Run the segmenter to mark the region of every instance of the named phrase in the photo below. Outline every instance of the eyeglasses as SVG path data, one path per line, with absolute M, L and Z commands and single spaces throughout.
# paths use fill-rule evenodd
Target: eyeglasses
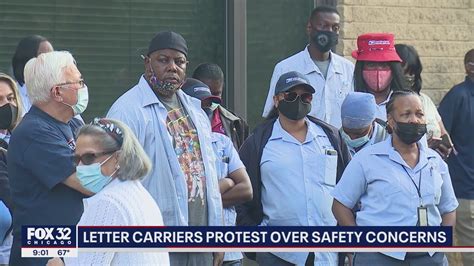
M 313 98 L 313 95 L 310 93 L 303 93 L 300 95 L 299 95 L 295 92 L 284 92 L 283 94 L 285 102 L 293 102 L 299 97 L 302 103 L 311 103 Z
M 119 127 L 115 125 L 112 121 L 103 118 L 99 118 L 97 117 L 95 118 L 94 118 L 91 124 L 97 126 L 101 128 L 115 140 L 119 145 L 120 148 L 123 142 L 123 133 Z
M 80 155 L 74 155 L 74 161 L 75 165 L 79 165 L 80 161 L 81 162 L 85 165 L 89 165 L 94 163 L 97 158 L 104 155 L 111 154 L 117 151 L 118 150 L 111 150 L 113 151 L 108 151 L 96 153 L 87 153 Z
M 59 86 L 59 87 L 68 85 L 79 84 L 80 86 L 80 88 L 84 88 L 85 84 L 85 82 L 82 78 L 81 80 L 73 82 L 67 82 L 58 84 L 55 86 Z

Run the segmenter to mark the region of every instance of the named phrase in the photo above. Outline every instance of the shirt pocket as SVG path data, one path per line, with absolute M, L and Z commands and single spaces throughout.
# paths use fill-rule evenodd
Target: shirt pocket
M 431 174 L 430 178 L 432 179 L 432 183 L 433 185 L 431 190 L 432 190 L 431 194 L 432 194 L 434 198 L 433 199 L 435 205 L 439 205 L 442 194 L 442 190 L 443 180 L 441 174 L 435 169 L 437 168 L 431 168 Z
M 337 167 L 337 159 L 338 161 L 337 151 L 336 151 L 332 149 L 327 149 L 326 148 L 324 156 L 323 154 L 324 170 L 324 182 L 326 185 L 334 187 L 336 185 Z

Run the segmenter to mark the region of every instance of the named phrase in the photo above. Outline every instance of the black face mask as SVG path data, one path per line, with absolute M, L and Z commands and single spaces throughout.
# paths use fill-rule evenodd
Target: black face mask
M 337 45 L 338 41 L 338 34 L 334 32 L 330 31 L 318 31 L 312 36 L 312 40 L 318 50 L 323 53 L 328 52 L 333 46 Z
M 280 100 L 279 102 L 278 109 L 284 116 L 292 120 L 299 120 L 303 118 L 310 112 L 311 108 L 311 104 L 309 103 L 303 103 L 300 98 L 300 96 L 296 96 L 298 97 L 292 102 L 288 102 L 284 100 Z
M 404 143 L 409 145 L 419 141 L 426 133 L 427 131 L 426 124 L 418 124 L 410 123 L 396 122 L 396 125 L 395 132 L 397 135 Z
M 11 130 L 12 124 L 15 120 L 17 116 L 18 110 L 18 108 L 14 106 L 9 103 L 6 104 L 0 107 L 0 129 L 6 129 Z

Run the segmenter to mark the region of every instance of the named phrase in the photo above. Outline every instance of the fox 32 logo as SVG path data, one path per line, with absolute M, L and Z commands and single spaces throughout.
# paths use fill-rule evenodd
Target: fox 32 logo
M 71 226 L 22 226 L 22 246 L 25 247 L 74 247 L 76 243 L 76 228 Z

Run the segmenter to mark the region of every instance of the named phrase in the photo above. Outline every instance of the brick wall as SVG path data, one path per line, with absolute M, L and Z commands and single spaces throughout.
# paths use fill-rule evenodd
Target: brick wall
M 464 80 L 464 70 L 463 59 L 466 52 L 474 47 L 474 0 L 339 0 L 337 6 L 342 18 L 343 24 L 338 52 L 354 61 L 350 55 L 356 47 L 356 40 L 358 35 L 369 32 L 389 32 L 394 33 L 396 43 L 403 43 L 413 45 L 420 55 L 423 66 L 423 91 L 432 97 L 434 102 L 438 103 L 446 92 L 454 85 Z

